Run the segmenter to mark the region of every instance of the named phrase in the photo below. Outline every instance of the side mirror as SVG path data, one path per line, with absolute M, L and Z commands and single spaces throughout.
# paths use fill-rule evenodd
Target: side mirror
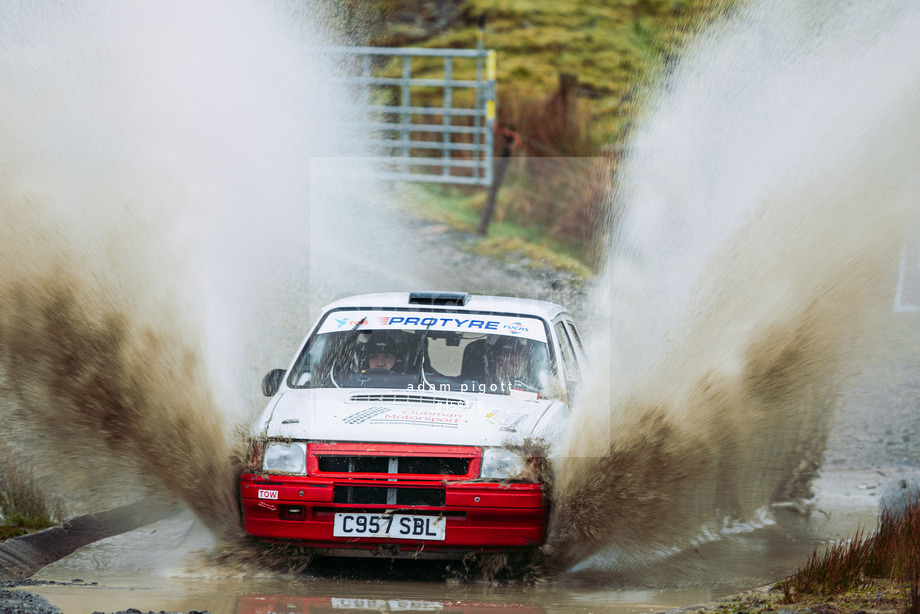
M 263 395 L 267 397 L 273 397 L 279 388 L 287 371 L 280 369 L 273 369 L 265 375 L 262 381 L 261 387 Z

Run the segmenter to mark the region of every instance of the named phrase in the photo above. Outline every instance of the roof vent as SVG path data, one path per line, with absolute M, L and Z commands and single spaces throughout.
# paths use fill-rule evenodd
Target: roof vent
M 472 296 L 468 293 L 454 292 L 411 292 L 409 295 L 409 304 L 426 305 L 443 305 L 462 306 L 466 304 Z

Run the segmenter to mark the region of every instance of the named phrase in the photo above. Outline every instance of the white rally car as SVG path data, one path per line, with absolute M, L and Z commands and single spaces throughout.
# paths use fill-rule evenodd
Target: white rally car
M 545 539 L 549 500 L 541 476 L 552 442 L 560 436 L 570 416 L 567 401 L 580 378 L 585 356 L 571 314 L 560 305 L 534 300 L 439 292 L 360 295 L 329 304 L 286 370 L 274 369 L 263 380 L 263 393 L 272 398 L 253 427 L 252 463 L 241 475 L 241 501 L 245 532 L 258 538 L 315 548 L 328 555 L 453 558 L 472 552 L 507 552 L 538 547 Z

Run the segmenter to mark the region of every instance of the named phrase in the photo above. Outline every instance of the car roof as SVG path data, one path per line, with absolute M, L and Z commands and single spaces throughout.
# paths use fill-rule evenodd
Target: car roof
M 356 295 L 342 298 L 327 305 L 322 309 L 324 313 L 332 309 L 354 307 L 371 309 L 376 308 L 403 308 L 412 310 L 434 308 L 460 312 L 486 312 L 534 315 L 550 321 L 561 313 L 570 314 L 566 308 L 557 304 L 540 300 L 512 297 L 437 292 L 427 293 L 393 292 Z M 450 303 L 444 304 L 410 303 L 410 294 L 451 295 L 465 298 L 465 304 Z

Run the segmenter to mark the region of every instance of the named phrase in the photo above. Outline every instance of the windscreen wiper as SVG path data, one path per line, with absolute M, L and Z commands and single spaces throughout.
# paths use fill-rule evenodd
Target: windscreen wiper
M 430 321 L 423 333 L 418 343 L 412 363 L 412 370 L 419 368 L 419 378 L 417 383 L 420 385 L 425 380 L 424 375 L 424 361 L 423 358 L 420 365 L 419 360 L 422 357 L 422 350 L 426 342 L 431 325 L 435 322 L 433 318 L 429 318 Z
M 333 385 L 338 388 L 341 387 L 335 380 L 334 373 L 338 361 L 344 357 L 347 349 L 354 341 L 357 336 L 358 331 L 362 324 L 366 324 L 367 322 L 366 317 L 359 320 L 350 331 L 340 347 L 332 358 L 329 371 L 329 378 Z

